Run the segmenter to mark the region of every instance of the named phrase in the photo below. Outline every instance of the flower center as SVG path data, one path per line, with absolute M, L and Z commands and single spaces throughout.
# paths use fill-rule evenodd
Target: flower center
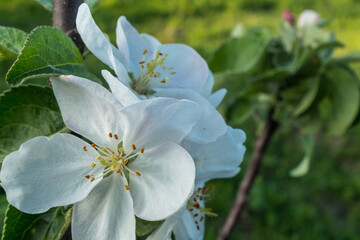
M 155 58 L 151 59 L 148 61 L 145 60 L 145 57 L 148 52 L 146 48 L 143 52 L 143 60 L 139 62 L 141 70 L 139 75 L 136 80 L 131 73 L 130 76 L 132 81 L 131 85 L 132 89 L 140 94 L 144 95 L 148 94 L 148 90 L 151 85 L 154 85 L 167 83 L 170 81 L 169 76 L 177 73 L 172 71 L 172 67 L 165 67 L 165 61 L 168 55 L 169 54 L 163 54 L 159 51 L 157 51 Z
M 214 217 L 219 216 L 215 213 L 213 213 L 211 208 L 206 208 L 204 207 L 204 203 L 210 203 L 211 199 L 214 195 L 212 192 L 212 187 L 210 187 L 206 188 L 204 185 L 204 187 L 200 187 L 195 191 L 194 192 L 192 196 L 189 200 L 187 204 L 187 208 L 192 215 L 194 222 L 196 226 L 197 230 L 200 230 L 199 221 L 201 222 L 204 220 L 205 216 L 206 215 L 210 217 Z
M 139 149 L 132 143 L 132 150 L 126 154 L 122 147 L 122 141 L 118 140 L 117 134 L 112 135 L 111 131 L 108 135 L 111 139 L 112 137 L 116 143 L 114 148 L 100 147 L 95 144 L 91 144 L 91 147 L 95 148 L 100 155 L 95 158 L 95 162 L 91 163 L 91 168 L 94 168 L 98 164 L 105 166 L 104 171 L 98 176 L 92 175 L 88 175 L 84 176 L 92 182 L 97 178 L 110 176 L 112 174 L 121 174 L 124 178 L 130 174 L 133 174 L 137 176 L 141 176 L 140 172 L 131 170 L 127 165 L 130 161 L 134 161 L 137 157 L 139 155 L 144 153 L 144 148 Z M 124 185 L 126 190 L 130 190 L 130 187 L 128 185 Z M 83 148 L 84 151 L 87 151 L 86 145 Z

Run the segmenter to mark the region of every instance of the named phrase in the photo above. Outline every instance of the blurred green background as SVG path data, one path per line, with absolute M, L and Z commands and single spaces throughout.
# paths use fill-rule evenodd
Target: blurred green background
M 251 193 L 251 198 L 232 239 L 360 239 L 360 150 L 360 127 L 354 128 L 343 138 L 330 138 L 320 133 L 316 136 L 317 142 L 309 173 L 302 178 L 291 178 L 288 173 L 303 157 L 300 134 L 291 126 L 282 126 L 275 135 L 268 150 L 262 167 Z M 290 9 L 296 16 L 305 9 L 313 9 L 319 12 L 324 19 L 333 19 L 327 29 L 336 31 L 338 39 L 346 44 L 347 49 L 337 50 L 336 55 L 352 50 L 360 49 L 360 0 L 292 0 L 149 0 L 103 0 L 94 13 L 94 17 L 101 29 L 109 35 L 111 40 L 115 41 L 115 29 L 117 17 L 124 14 L 132 24 L 141 32 L 145 32 L 155 36 L 163 43 L 181 42 L 190 45 L 199 51 L 204 58 L 208 59 L 213 51 L 228 37 L 237 23 L 241 22 L 245 28 L 260 25 L 269 26 L 275 33 L 282 19 L 281 14 L 283 10 Z M 240 125 L 233 125 L 245 130 L 248 138 L 246 142 L 247 150 L 241 174 L 232 179 L 214 181 L 209 184 L 215 186 L 215 197 L 209 206 L 220 215 L 216 218 L 208 219 L 205 239 L 215 239 L 217 234 L 225 219 L 233 202 L 239 182 L 242 178 L 249 160 L 255 138 L 256 122 L 251 119 Z M 0 25 L 19 28 L 29 32 L 38 25 L 51 25 L 51 13 L 33 0 L 0 0 Z M 6 88 L 4 76 L 13 61 L 2 61 L 0 65 L 0 90 Z M 105 66 L 98 63 L 94 57 L 89 56 L 86 61 L 90 68 L 96 73 Z

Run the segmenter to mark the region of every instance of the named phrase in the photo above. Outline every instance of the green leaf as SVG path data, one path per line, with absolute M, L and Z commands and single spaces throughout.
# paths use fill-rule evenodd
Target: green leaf
M 146 221 L 139 218 L 136 218 L 136 235 L 140 237 L 143 236 L 145 236 L 149 234 L 155 230 L 163 221 Z
M 303 176 L 307 174 L 309 169 L 311 159 L 314 151 L 315 143 L 314 138 L 310 136 L 308 136 L 304 139 L 303 144 L 303 145 L 305 152 L 305 153 L 304 157 L 300 163 L 293 169 L 289 173 L 291 177 L 299 177 Z
M 55 133 L 66 130 L 55 97 L 51 88 L 30 85 L 13 88 L 4 92 L 0 97 L 0 163 L 6 155 L 13 151 L 17 150 L 22 143 L 36 136 L 49 136 Z
M 2 240 L 59 240 L 65 232 L 71 221 L 72 207 L 60 207 L 51 209 L 47 212 L 42 214 L 30 214 L 24 213 L 13 207 L 14 206 L 9 205 L 6 213 L 4 225 L 3 232 Z
M 329 96 L 331 104 L 331 107 L 329 119 L 327 127 L 330 135 L 339 135 L 343 134 L 352 123 L 355 119 L 359 110 L 359 89 L 357 81 L 354 77 L 353 73 L 348 69 L 344 67 L 335 66 L 327 68 L 325 76 L 329 91 Z
M 243 72 L 250 70 L 260 61 L 263 55 L 270 40 L 270 33 L 265 29 L 257 29 L 249 32 L 240 37 L 235 38 L 231 38 L 217 49 L 213 55 L 212 59 L 209 64 L 209 65 L 213 72 L 222 72 L 226 71 Z
M 4 59 L 10 57 L 14 57 L 20 53 L 26 39 L 27 35 L 26 33 L 18 29 L 9 27 L 0 26 L 0 59 Z
M 294 111 L 294 115 L 297 116 L 298 116 L 305 112 L 311 105 L 314 101 L 318 92 L 320 84 L 320 77 L 316 76 L 312 77 L 309 81 L 310 82 L 309 87 L 309 89 L 300 102 L 296 107 Z
M 84 65 L 82 56 L 75 45 L 69 37 L 61 31 L 55 28 L 49 27 L 38 27 L 31 32 L 21 53 L 7 74 L 6 79 L 9 84 L 14 85 L 18 85 L 27 79 L 43 77 L 48 77 L 54 75 L 74 75 L 91 79 L 97 79 L 92 74 L 87 71 Z
M 333 58 L 329 60 L 329 63 L 332 64 L 345 63 L 360 62 L 360 51 L 355 51 L 346 55 L 338 57 Z
M 35 0 L 40 4 L 46 9 L 50 11 L 52 11 L 52 0 Z M 101 1 L 102 0 L 85 0 L 84 2 L 88 4 L 90 9 L 93 9 L 98 6 Z

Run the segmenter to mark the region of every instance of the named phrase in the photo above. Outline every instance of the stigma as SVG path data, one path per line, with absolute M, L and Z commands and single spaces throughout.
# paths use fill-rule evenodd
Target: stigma
M 139 62 L 140 68 L 140 74 L 136 79 L 132 79 L 131 88 L 140 94 L 144 95 L 148 94 L 149 87 L 154 85 L 168 83 L 170 80 L 170 75 L 176 74 L 172 67 L 166 67 L 165 63 L 166 57 L 167 59 L 168 54 L 164 54 L 159 51 L 157 51 L 154 58 L 146 61 L 146 55 L 148 52 L 147 48 L 143 52 L 143 60 Z
M 137 156 L 145 152 L 145 147 L 139 148 L 134 144 L 132 144 L 131 149 L 126 152 L 122 146 L 122 142 L 117 135 L 110 132 L 107 137 L 111 138 L 114 142 L 113 147 L 108 147 L 104 146 L 100 147 L 95 144 L 91 144 L 91 147 L 95 149 L 99 154 L 95 159 L 95 161 L 91 163 L 90 168 L 95 168 L 99 166 L 105 167 L 101 174 L 95 175 L 85 175 L 85 178 L 92 182 L 99 178 L 103 177 L 107 177 L 113 174 L 119 174 L 125 178 L 130 174 L 140 177 L 141 175 L 140 171 L 133 170 L 129 168 L 128 163 L 136 160 Z M 125 190 L 130 190 L 130 187 L 128 185 L 124 185 Z M 83 148 L 84 151 L 89 151 L 85 145 Z

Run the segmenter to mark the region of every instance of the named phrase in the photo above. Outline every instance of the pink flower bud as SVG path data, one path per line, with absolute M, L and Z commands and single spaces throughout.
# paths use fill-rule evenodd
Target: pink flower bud
M 287 21 L 292 27 L 295 23 L 295 19 L 294 15 L 289 11 L 291 10 L 285 10 L 284 12 L 283 10 L 282 16 L 285 21 Z

